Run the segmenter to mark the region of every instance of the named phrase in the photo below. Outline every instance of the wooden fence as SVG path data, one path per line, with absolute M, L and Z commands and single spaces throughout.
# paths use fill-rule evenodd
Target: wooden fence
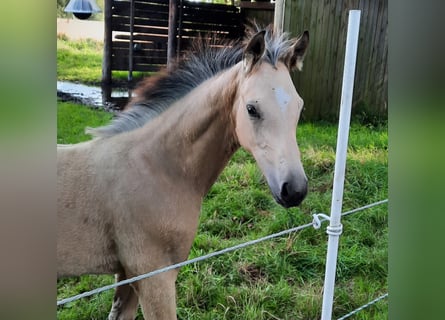
M 285 0 L 284 30 L 290 32 L 292 36 L 296 36 L 309 29 L 310 37 L 310 46 L 304 65 L 303 72 L 295 72 L 292 76 L 298 91 L 306 103 L 301 118 L 308 120 L 337 120 L 340 101 L 348 11 L 352 9 L 362 9 L 352 115 L 368 121 L 387 119 L 387 56 L 388 52 L 387 29 L 387 0 Z M 103 83 L 111 82 L 111 70 L 140 71 L 157 71 L 167 63 L 169 7 L 169 0 L 105 0 L 105 25 Z M 176 0 L 179 4 L 177 8 L 177 22 L 174 26 L 177 41 L 173 44 L 175 54 L 187 48 L 191 38 L 199 34 L 212 33 L 220 37 L 236 38 L 242 36 L 244 19 L 255 19 L 264 24 L 272 23 L 274 6 L 270 3 L 241 1 L 240 7 L 190 2 L 183 0 Z
M 305 108 L 301 117 L 310 120 L 337 120 L 340 101 L 348 15 L 348 11 L 352 9 L 362 10 L 352 112 L 354 117 L 369 121 L 387 119 L 387 56 L 388 52 L 387 29 L 387 0 L 286 0 L 285 7 L 284 29 L 291 32 L 295 36 L 308 29 L 310 33 L 310 47 L 304 63 L 303 72 L 297 72 L 293 74 L 293 79 L 298 91 L 305 101 Z
M 169 21 L 173 21 L 173 26 L 170 26 L 174 33 L 171 45 L 175 49 L 173 55 L 179 55 L 188 48 L 193 38 L 202 35 L 211 35 L 216 38 L 225 38 L 236 39 L 242 37 L 244 30 L 239 8 L 234 6 L 203 3 L 197 3 L 179 0 L 174 2 L 178 4 L 172 11 L 167 0 L 105 0 L 105 27 L 103 73 L 102 79 L 103 83 L 111 83 L 111 70 L 135 71 L 156 71 L 165 66 L 170 53 L 168 47 Z M 175 17 L 168 16 L 173 12 L 175 13 Z

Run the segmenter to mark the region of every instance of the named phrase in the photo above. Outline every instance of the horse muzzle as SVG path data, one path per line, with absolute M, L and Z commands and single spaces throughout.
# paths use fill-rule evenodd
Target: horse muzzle
M 305 179 L 302 181 L 289 180 L 281 183 L 280 187 L 271 189 L 274 197 L 277 202 L 281 205 L 286 208 L 294 207 L 300 205 L 302 201 L 303 201 L 307 194 L 307 180 Z
M 266 179 L 272 194 L 277 203 L 286 208 L 294 207 L 300 205 L 306 196 L 308 191 L 308 181 L 300 161 L 288 161 L 284 160 L 280 161 L 267 161 L 262 158 L 257 159 L 254 154 L 256 160 Z M 294 158 L 298 157 L 296 154 Z M 286 157 L 282 157 L 281 158 L 286 159 Z M 273 164 L 280 163 L 277 165 Z

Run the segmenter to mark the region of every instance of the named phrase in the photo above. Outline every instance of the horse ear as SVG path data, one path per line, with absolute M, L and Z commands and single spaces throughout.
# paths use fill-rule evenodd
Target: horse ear
M 304 31 L 302 35 L 296 40 L 294 45 L 292 46 L 287 59 L 287 63 L 289 70 L 297 69 L 302 72 L 303 62 L 306 52 L 306 50 L 309 44 L 309 33 L 308 31 Z
M 244 50 L 243 57 L 243 62 L 244 70 L 247 74 L 252 70 L 253 66 L 259 61 L 263 54 L 265 50 L 265 42 L 264 37 L 266 31 L 263 30 L 255 34 L 250 40 Z

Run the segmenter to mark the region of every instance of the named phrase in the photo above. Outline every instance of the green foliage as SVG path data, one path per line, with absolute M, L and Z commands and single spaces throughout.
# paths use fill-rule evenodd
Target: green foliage
M 326 224 L 319 230 L 309 229 L 182 268 L 177 281 L 178 319 L 320 319 L 321 313 L 322 293 L 327 243 Z M 192 258 L 291 227 L 310 222 L 312 213 L 329 212 L 335 156 L 337 126 L 320 123 L 304 123 L 299 126 L 297 134 L 305 169 L 309 179 L 309 194 L 301 207 L 285 210 L 274 202 L 267 185 L 252 157 L 242 149 L 237 152 L 210 191 L 204 200 L 198 232 L 190 253 Z M 343 218 L 344 232 L 340 241 L 334 308 L 335 319 L 387 292 L 387 243 L 388 239 L 387 218 L 387 206 L 383 205 Z M 386 126 L 370 127 L 353 123 L 350 134 L 343 210 L 346 211 L 387 197 L 387 151 L 388 139 Z M 98 126 L 110 120 L 110 115 L 77 105 L 59 103 L 58 142 L 69 143 L 88 139 L 80 133 L 87 126 Z M 113 292 L 108 291 L 58 308 L 58 319 L 105 319 L 110 308 Z M 112 282 L 112 276 L 83 276 L 58 280 L 58 300 Z M 356 314 L 355 319 L 387 319 L 387 299 Z
M 63 18 L 68 17 L 68 13 L 64 12 L 64 9 L 68 3 L 68 1 L 66 0 L 57 0 L 57 17 L 59 18 Z

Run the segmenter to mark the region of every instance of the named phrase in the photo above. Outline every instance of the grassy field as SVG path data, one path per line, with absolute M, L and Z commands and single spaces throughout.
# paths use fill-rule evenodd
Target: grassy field
M 178 307 L 178 319 L 319 319 L 321 315 L 322 293 L 327 242 L 326 223 L 319 231 L 310 228 L 297 233 L 182 268 L 177 283 Z M 203 203 L 199 229 L 189 258 L 195 257 L 298 225 L 310 222 L 312 213 L 329 212 L 335 155 L 336 125 L 317 123 L 305 123 L 299 125 L 297 134 L 304 166 L 309 179 L 310 191 L 301 207 L 286 210 L 275 203 L 265 182 L 252 157 L 243 150 L 237 152 L 210 191 Z M 383 205 L 343 218 L 344 232 L 340 239 L 340 245 L 334 307 L 334 319 L 339 317 L 377 297 L 387 291 L 387 243 L 388 239 L 387 218 L 387 205 Z M 386 125 L 368 126 L 353 124 L 350 133 L 344 203 L 344 211 L 387 198 L 387 148 L 388 142 Z M 96 126 L 109 122 L 111 114 L 68 103 L 58 103 L 58 143 L 73 143 L 90 139 L 82 131 L 87 126 Z M 101 293 L 57 308 L 57 319 L 105 319 L 110 308 L 113 291 Z M 58 300 L 113 282 L 113 276 L 83 276 L 58 280 Z M 387 319 L 387 299 L 357 314 L 353 319 Z M 139 312 L 138 319 L 143 319 Z
M 177 283 L 178 307 L 178 319 L 320 319 L 327 239 L 325 225 L 319 230 L 309 229 L 182 268 Z M 267 185 L 252 157 L 243 150 L 237 152 L 210 191 L 203 203 L 198 232 L 189 258 L 192 258 L 311 221 L 311 214 L 321 212 L 328 213 L 330 209 L 337 129 L 335 125 L 324 123 L 304 123 L 299 125 L 297 134 L 303 162 L 309 181 L 309 193 L 301 207 L 285 210 L 274 202 Z M 337 318 L 387 292 L 388 219 L 387 204 L 343 218 L 344 231 L 340 243 L 333 318 Z M 344 211 L 387 198 L 387 152 L 388 140 L 386 124 L 373 126 L 354 123 L 351 127 L 344 198 Z M 57 41 L 58 80 L 66 80 L 97 84 L 101 77 L 102 44 L 94 41 L 70 41 L 60 36 Z M 57 143 L 74 143 L 91 139 L 84 132 L 84 127 L 104 125 L 112 118 L 111 114 L 76 104 L 58 102 Z M 105 319 L 111 306 L 113 291 L 108 291 L 57 308 L 57 319 Z M 114 282 L 112 276 L 83 276 L 58 280 L 57 284 L 58 300 Z M 352 319 L 388 319 L 386 299 L 356 314 Z M 126 72 L 112 75 L 126 79 Z M 143 319 L 139 311 L 138 319 Z
M 58 80 L 79 81 L 79 80 L 84 83 L 99 83 L 101 79 L 102 55 L 103 43 L 89 39 L 80 41 L 69 41 L 65 36 L 58 36 L 57 41 L 57 72 Z
M 72 81 L 98 85 L 101 81 L 102 75 L 102 65 L 103 43 L 91 39 L 72 41 L 63 35 L 58 35 L 57 40 L 57 72 L 58 80 Z M 113 82 L 119 82 L 126 83 L 128 75 L 128 72 L 122 71 L 112 71 Z M 136 80 L 150 73 L 133 72 L 133 78 Z

